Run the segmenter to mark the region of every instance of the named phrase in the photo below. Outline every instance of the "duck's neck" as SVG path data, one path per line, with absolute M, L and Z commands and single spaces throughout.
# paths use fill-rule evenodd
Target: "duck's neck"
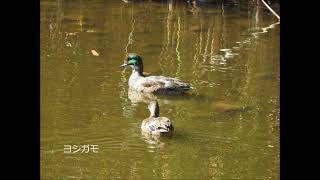
M 133 69 L 132 74 L 134 74 L 135 72 L 136 75 L 144 77 L 142 76 L 144 76 L 143 73 L 143 66 L 141 63 L 140 65 L 134 66 L 131 68 Z
M 143 70 L 137 70 L 133 69 L 132 71 L 132 75 L 139 77 L 144 77 L 143 72 Z
M 159 108 L 155 108 L 155 109 L 150 110 L 150 117 L 159 117 Z
M 135 82 L 139 79 L 144 77 L 143 72 L 143 67 L 133 67 L 131 77 L 130 75 L 129 82 L 129 86 L 134 86 Z

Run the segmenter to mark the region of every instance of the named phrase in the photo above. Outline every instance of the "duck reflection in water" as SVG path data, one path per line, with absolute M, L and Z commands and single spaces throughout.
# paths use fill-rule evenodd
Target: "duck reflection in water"
M 135 90 L 129 87 L 128 92 L 128 98 L 130 99 L 131 103 L 136 104 L 142 102 L 148 104 L 153 101 L 157 101 L 159 100 L 158 96 L 155 95 L 150 93 L 143 93 Z
M 189 94 L 184 94 L 177 96 L 171 96 L 161 95 L 149 93 L 145 93 L 137 91 L 136 90 L 129 87 L 128 92 L 128 97 L 133 105 L 134 104 L 140 103 L 140 102 L 149 104 L 152 101 L 158 101 L 160 105 L 161 104 L 172 105 L 185 104 L 186 102 L 187 101 L 196 98 L 201 98 L 201 96 Z

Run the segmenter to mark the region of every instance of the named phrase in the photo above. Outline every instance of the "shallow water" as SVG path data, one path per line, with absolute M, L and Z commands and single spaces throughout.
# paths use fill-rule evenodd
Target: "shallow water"
M 273 179 L 279 179 L 279 128 L 280 36 L 280 26 L 272 14 L 264 7 L 255 7 L 245 1 L 193 6 L 182 1 L 144 1 L 133 3 L 125 3 L 119 0 L 101 1 L 97 0 L 85 1 L 42 0 L 40 25 L 41 53 L 41 179 Z M 127 52 L 137 52 L 143 57 L 145 71 L 154 75 L 162 75 L 176 77 L 192 84 L 194 90 L 186 96 L 172 97 L 159 97 L 160 114 L 171 119 L 175 127 L 175 133 L 172 138 L 158 139 L 147 139 L 141 135 L 140 124 L 149 114 L 147 106 L 139 94 L 128 92 L 127 82 L 132 70 L 119 68 Z M 98 153 L 76 153 L 68 154 L 64 152 L 64 145 L 99 145 Z M 278 13 L 280 9 L 278 4 L 271 4 Z M 90 50 L 95 50 L 100 56 L 94 56 Z

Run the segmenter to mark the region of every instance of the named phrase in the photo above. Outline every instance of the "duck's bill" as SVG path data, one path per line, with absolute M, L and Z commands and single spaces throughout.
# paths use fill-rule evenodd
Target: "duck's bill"
M 119 67 L 125 67 L 129 64 L 123 64 Z

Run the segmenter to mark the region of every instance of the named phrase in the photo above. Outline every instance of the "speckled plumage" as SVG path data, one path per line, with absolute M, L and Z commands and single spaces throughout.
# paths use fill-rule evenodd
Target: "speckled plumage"
M 142 133 L 151 135 L 162 136 L 172 136 L 173 134 L 174 128 L 172 122 L 166 117 L 159 117 L 159 106 L 157 101 L 153 101 L 149 104 L 148 108 L 150 112 L 150 117 L 144 120 L 143 121 L 141 127 Z
M 122 67 L 129 66 L 132 68 L 132 73 L 129 79 L 128 83 L 130 88 L 144 93 L 166 94 L 181 94 L 186 92 L 192 89 L 192 88 L 189 84 L 182 81 L 176 78 L 167 77 L 161 76 L 145 76 L 143 73 L 143 65 L 142 58 L 136 54 L 132 53 L 131 52 L 128 56 L 128 57 Z

